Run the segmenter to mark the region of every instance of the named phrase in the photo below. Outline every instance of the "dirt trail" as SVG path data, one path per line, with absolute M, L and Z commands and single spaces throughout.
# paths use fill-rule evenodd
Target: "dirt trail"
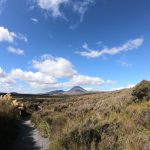
M 30 118 L 27 118 L 25 119 L 19 123 L 19 133 L 14 145 L 12 149 L 13 150 L 46 150 L 44 149 L 48 148 L 49 142 L 48 138 L 44 138 L 40 136 L 39 132 L 35 129 L 31 123 L 31 122 Z

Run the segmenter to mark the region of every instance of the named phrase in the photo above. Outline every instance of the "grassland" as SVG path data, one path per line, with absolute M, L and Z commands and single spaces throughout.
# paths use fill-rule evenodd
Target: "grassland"
M 23 102 L 26 107 L 27 112 L 31 114 L 32 122 L 44 137 L 49 137 L 50 143 L 48 150 L 150 150 L 150 82 L 148 83 L 144 81 L 135 88 L 119 90 L 119 91 L 108 92 L 104 92 L 88 93 L 76 95 L 15 95 L 14 97 Z M 13 118 L 12 116 L 9 118 Z
M 43 136 L 49 137 L 51 143 L 48 150 L 150 150 L 150 101 L 146 100 L 141 101 L 137 103 L 133 101 L 133 89 L 125 89 L 120 91 L 108 92 L 104 92 L 85 94 L 80 95 L 62 96 L 51 97 L 44 101 L 39 101 L 37 100 L 29 104 L 33 108 L 36 106 L 37 109 L 33 111 L 32 117 L 32 121 L 39 130 Z

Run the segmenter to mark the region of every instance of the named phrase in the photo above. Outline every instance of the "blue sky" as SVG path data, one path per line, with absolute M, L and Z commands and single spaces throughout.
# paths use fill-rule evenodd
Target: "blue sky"
M 0 0 L 0 87 L 0 91 L 10 92 L 11 91 L 30 93 L 46 92 L 57 89 L 63 89 L 67 90 L 73 86 L 79 85 L 90 90 L 107 90 L 118 89 L 126 87 L 131 87 L 143 79 L 150 80 L 150 63 L 149 59 L 150 53 L 150 8 L 150 1 L 146 0 L 72 0 L 12 0 Z

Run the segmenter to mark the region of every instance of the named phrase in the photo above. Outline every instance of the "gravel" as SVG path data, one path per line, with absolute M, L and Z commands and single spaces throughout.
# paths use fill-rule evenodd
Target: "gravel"
M 31 123 L 31 122 L 30 118 L 26 118 L 26 119 L 20 122 L 19 125 L 19 131 L 18 136 L 12 149 L 13 150 L 43 150 L 47 149 L 49 144 L 49 140 L 48 138 L 44 138 L 39 134 L 38 130 L 34 128 L 34 127 Z

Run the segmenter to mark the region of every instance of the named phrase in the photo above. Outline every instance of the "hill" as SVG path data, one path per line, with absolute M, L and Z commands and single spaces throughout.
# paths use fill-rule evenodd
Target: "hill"
M 48 150 L 111 150 L 149 150 L 150 136 L 150 93 L 150 82 L 144 80 L 134 88 L 126 89 L 115 91 L 90 93 L 86 92 L 82 94 L 74 94 L 52 95 L 32 95 L 32 97 L 29 95 L 23 95 L 24 97 L 19 96 L 20 100 L 25 104 L 27 112 L 30 112 L 32 115 L 32 122 L 44 137 L 48 137 L 50 139 L 51 143 Z
M 63 90 L 54 90 L 56 91 L 52 91 L 45 94 L 62 94 L 66 92 Z
M 79 86 L 75 86 L 73 87 L 69 90 L 68 91 L 60 90 L 56 90 L 46 93 L 47 94 L 57 95 L 62 94 L 78 94 L 87 92 L 85 89 Z
M 85 93 L 85 94 L 62 96 L 58 96 L 48 101 L 44 101 L 44 102 L 40 104 L 42 108 L 41 110 L 33 113 L 32 118 L 33 122 L 39 130 L 44 136 L 48 136 L 52 142 L 48 150 L 61 150 L 65 149 L 72 150 L 100 150 L 98 149 L 105 150 L 149 150 L 150 136 L 150 128 L 149 124 L 150 120 L 150 101 L 145 100 L 136 102 L 135 103 L 133 94 L 133 88 L 110 92 Z
M 74 87 L 67 91 L 67 93 L 82 93 L 87 92 L 85 89 L 79 86 L 74 86 Z

